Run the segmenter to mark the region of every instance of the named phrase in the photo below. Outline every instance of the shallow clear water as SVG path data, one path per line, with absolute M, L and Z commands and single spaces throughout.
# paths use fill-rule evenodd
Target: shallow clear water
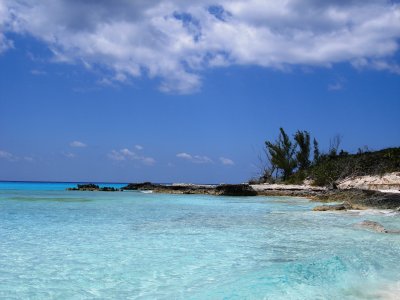
M 311 212 L 312 207 L 317 205 L 304 199 L 279 197 L 226 197 L 147 194 L 136 192 L 88 192 L 64 191 L 58 186 L 44 188 L 23 186 L 16 189 L 5 189 L 0 182 L 0 298 L 11 299 L 274 299 L 376 299 L 397 298 L 400 293 L 400 235 L 375 233 L 357 228 L 353 225 L 366 219 L 378 221 L 389 229 L 400 229 L 400 214 L 374 211 L 338 213 Z

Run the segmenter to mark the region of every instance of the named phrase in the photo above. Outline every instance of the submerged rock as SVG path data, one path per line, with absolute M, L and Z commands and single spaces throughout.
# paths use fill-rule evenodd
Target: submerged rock
M 317 206 L 313 208 L 313 211 L 334 211 L 347 210 L 352 208 L 350 204 L 346 202 L 343 202 L 345 203 L 332 205 L 327 205 Z
M 400 230 L 390 230 L 386 229 L 383 225 L 377 222 L 368 220 L 364 220 L 363 222 L 356 224 L 357 227 L 376 232 L 381 233 L 396 234 L 400 234 Z
M 358 224 L 357 223 L 357 227 L 359 227 L 377 232 L 382 233 L 387 233 L 389 232 L 384 226 L 377 222 L 368 220 L 364 220 L 364 221 Z

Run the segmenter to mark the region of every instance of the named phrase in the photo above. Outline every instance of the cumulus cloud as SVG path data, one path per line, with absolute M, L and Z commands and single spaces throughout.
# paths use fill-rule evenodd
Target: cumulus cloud
M 145 148 L 143 146 L 139 145 L 135 145 L 135 149 L 139 150 L 143 150 Z
M 222 157 L 219 158 L 221 163 L 224 165 L 234 165 L 234 161 L 228 158 Z
M 108 154 L 108 158 L 112 160 L 117 161 L 134 160 L 139 161 L 146 165 L 154 165 L 156 162 L 155 158 L 139 155 L 132 151 L 126 148 L 122 148 L 124 149 L 117 150 L 113 150 Z
M 176 157 L 183 159 L 184 159 L 193 163 L 201 164 L 212 163 L 213 161 L 208 157 L 207 156 L 193 155 L 183 152 L 177 154 Z
M 72 147 L 81 148 L 87 147 L 88 146 L 84 143 L 79 141 L 74 141 L 70 143 L 71 148 Z
M 201 85 L 201 73 L 205 68 L 224 67 L 234 65 L 255 65 L 268 68 L 285 69 L 295 66 L 319 66 L 328 67 L 335 63 L 361 61 L 377 70 L 384 70 L 398 73 L 399 66 L 392 66 L 390 59 L 398 50 L 400 34 L 400 4 L 394 1 L 327 1 L 289 0 L 285 1 L 259 0 L 205 0 L 193 1 L 169 0 L 127 1 L 123 0 L 105 1 L 79 1 L 57 0 L 30 1 L 16 0 L 0 0 L 0 51 L 10 47 L 4 33 L 11 32 L 31 35 L 45 42 L 54 55 L 55 60 L 61 62 L 80 63 L 91 69 L 97 66 L 105 70 L 104 82 L 128 82 L 134 78 L 144 76 L 161 79 L 160 90 L 167 92 L 189 93 L 198 90 Z

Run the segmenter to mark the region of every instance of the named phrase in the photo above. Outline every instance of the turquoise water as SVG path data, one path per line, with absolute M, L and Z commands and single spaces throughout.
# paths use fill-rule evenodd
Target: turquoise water
M 134 192 L 90 192 L 64 191 L 64 186 L 37 185 L 33 187 L 21 183 L 17 189 L 5 188 L 6 183 L 0 185 L 0 299 L 397 299 L 400 292 L 400 235 L 380 234 L 357 228 L 353 225 L 365 219 L 378 221 L 389 229 L 400 229 L 400 214 L 378 211 L 335 213 L 311 212 L 315 204 L 304 199 L 279 197 L 217 197 L 198 195 L 165 195 Z
M 12 190 L 21 191 L 28 190 L 32 191 L 33 190 L 41 191 L 58 190 L 56 191 L 65 190 L 69 188 L 75 187 L 82 182 L 73 183 L 61 182 L 30 182 L 12 181 L 7 182 L 0 182 L 0 190 Z M 102 187 L 106 186 L 109 187 L 120 188 L 127 185 L 125 183 L 94 183 Z M 81 183 L 86 183 L 85 181 Z

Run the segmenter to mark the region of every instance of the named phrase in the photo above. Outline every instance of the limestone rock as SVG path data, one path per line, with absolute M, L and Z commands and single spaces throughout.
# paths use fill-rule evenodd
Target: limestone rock
M 377 222 L 368 220 L 364 220 L 364 221 L 358 224 L 357 223 L 358 227 L 359 227 L 377 232 L 382 233 L 388 233 L 388 231 L 384 226 Z
M 349 203 L 345 202 L 343 204 L 327 205 L 317 206 L 313 208 L 313 211 L 337 211 L 351 209 L 351 205 Z

